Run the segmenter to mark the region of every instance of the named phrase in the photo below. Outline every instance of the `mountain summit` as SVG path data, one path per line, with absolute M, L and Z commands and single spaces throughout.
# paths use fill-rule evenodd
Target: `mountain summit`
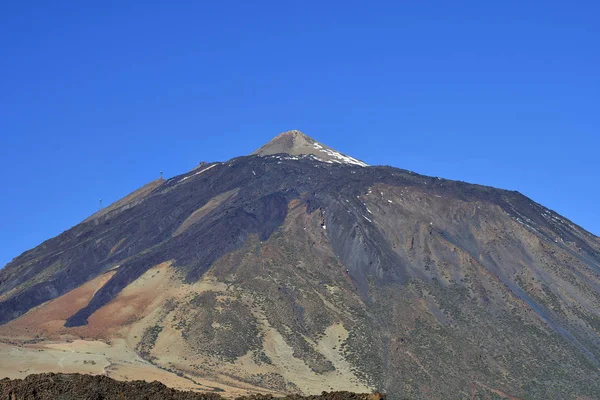
M 349 156 L 341 153 L 317 141 L 305 134 L 297 130 L 292 130 L 282 133 L 260 148 L 251 154 L 263 156 L 278 154 L 287 154 L 293 156 L 310 155 L 314 156 L 317 160 L 329 163 L 347 164 L 363 166 L 364 168 L 368 164 Z
M 59 235 L 17 257 L 0 271 L 0 377 L 20 378 L 30 372 L 73 372 L 103 374 L 119 379 L 157 379 L 171 386 L 204 391 L 225 391 L 229 397 L 250 393 L 315 394 L 332 390 L 359 392 L 386 391 L 389 399 L 438 400 L 486 399 L 575 400 L 600 399 L 600 239 L 563 217 L 519 193 L 433 177 L 385 166 L 370 166 L 334 150 L 295 130 L 281 134 L 251 155 L 202 165 L 181 175 L 152 182 Z

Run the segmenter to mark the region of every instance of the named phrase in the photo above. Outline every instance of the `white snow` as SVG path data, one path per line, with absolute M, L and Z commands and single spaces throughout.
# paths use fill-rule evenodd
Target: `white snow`
M 327 162 L 327 161 L 324 160 L 317 157 L 313 155 L 310 155 L 313 157 L 310 157 L 316 160 L 316 161 L 323 162 Z M 332 163 L 330 162 L 328 162 L 328 163 Z
M 214 164 L 194 174 L 183 178 L 176 183 L 180 183 L 186 180 L 202 173 L 216 166 L 218 164 Z
M 361 166 L 364 167 L 368 166 L 367 164 L 356 159 L 352 157 L 344 155 L 334 150 L 325 148 L 317 143 L 313 143 L 313 147 L 321 152 L 326 154 L 331 157 L 333 157 L 337 160 L 332 160 L 338 163 L 343 163 Z
M 334 158 L 333 160 L 329 159 L 324 159 L 320 158 L 313 154 L 300 155 L 296 156 L 288 155 L 282 157 L 280 156 L 270 156 L 281 160 L 299 160 L 303 158 L 310 158 L 320 162 L 331 164 L 337 163 L 338 164 L 343 164 L 343 163 L 361 166 L 364 167 L 368 166 L 367 164 L 351 157 L 342 154 L 336 151 L 329 149 L 325 148 L 317 143 L 313 143 L 313 147 L 320 152 L 330 157 Z M 355 173 L 354 171 L 351 173 Z
M 521 218 L 517 217 L 516 220 L 519 223 L 527 228 L 528 228 L 538 233 L 540 233 L 541 232 L 530 224 L 534 221 L 529 220 L 531 219 L 526 218 L 524 219 L 528 222 L 524 222 Z

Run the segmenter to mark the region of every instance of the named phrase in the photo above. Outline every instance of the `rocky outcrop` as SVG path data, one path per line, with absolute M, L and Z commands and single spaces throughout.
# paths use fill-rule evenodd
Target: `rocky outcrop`
M 7 379 L 0 380 L 0 399 L 15 400 L 80 400 L 84 399 L 93 400 L 219 400 L 225 399 L 217 393 L 203 393 L 178 391 L 167 387 L 158 381 L 150 382 L 140 381 L 122 382 L 103 376 L 94 376 L 78 374 L 50 374 L 31 375 L 24 379 L 11 380 Z M 320 395 L 308 396 L 289 396 L 281 399 L 300 400 L 385 400 L 385 395 L 379 394 L 358 394 L 346 392 L 325 392 Z M 241 397 L 237 400 L 272 400 L 276 397 L 265 395 L 254 395 L 250 397 Z

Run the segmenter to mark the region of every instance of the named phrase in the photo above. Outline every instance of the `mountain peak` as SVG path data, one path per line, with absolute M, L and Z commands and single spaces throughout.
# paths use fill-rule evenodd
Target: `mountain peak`
M 287 138 L 291 137 L 293 141 L 294 140 L 301 140 L 313 142 L 317 142 L 314 139 L 302 132 L 298 130 L 290 130 L 282 133 L 277 136 L 272 140 L 274 140 L 281 137 Z
M 367 164 L 359 160 L 339 152 L 317 141 L 309 136 L 298 130 L 289 130 L 278 135 L 266 144 L 252 153 L 254 155 L 264 156 L 276 154 L 286 154 L 294 156 L 303 155 L 312 155 L 321 161 L 329 163 L 348 164 L 363 166 L 368 166 Z

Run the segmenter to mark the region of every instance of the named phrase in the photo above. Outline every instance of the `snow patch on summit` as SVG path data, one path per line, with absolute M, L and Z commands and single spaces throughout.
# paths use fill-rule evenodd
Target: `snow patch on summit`
M 334 150 L 329 149 L 325 148 L 318 143 L 314 143 L 313 146 L 316 149 L 328 155 L 328 156 L 336 158 L 333 162 L 350 164 L 357 165 L 365 167 L 369 165 L 352 157 L 344 155 Z

